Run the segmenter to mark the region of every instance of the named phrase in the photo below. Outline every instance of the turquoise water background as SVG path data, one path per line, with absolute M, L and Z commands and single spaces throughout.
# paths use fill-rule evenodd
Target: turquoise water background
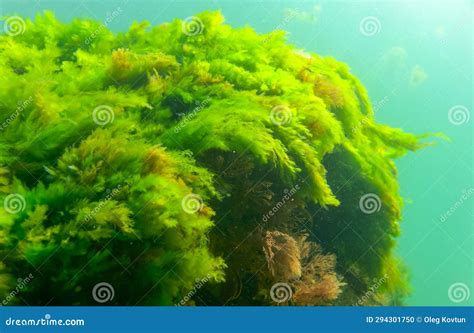
M 474 305 L 474 276 L 473 272 L 474 244 L 473 124 L 472 113 L 472 16 L 472 4 L 468 1 L 232 1 L 84 1 L 0 0 L 0 16 L 20 15 L 32 18 L 44 10 L 52 10 L 60 20 L 68 21 L 76 17 L 87 17 L 102 21 L 120 6 L 120 13 L 108 26 L 114 31 L 124 31 L 134 21 L 148 20 L 154 25 L 177 18 L 185 18 L 206 10 L 221 10 L 229 24 L 235 27 L 250 25 L 258 32 L 265 33 L 277 29 L 288 30 L 288 40 L 299 48 L 334 58 L 347 63 L 366 87 L 373 103 L 378 121 L 414 133 L 444 133 L 450 140 L 432 139 L 436 145 L 397 160 L 401 191 L 405 204 L 397 252 L 409 269 L 413 289 L 407 305 Z M 459 285 L 466 296 L 461 298 L 449 294 L 450 287 Z

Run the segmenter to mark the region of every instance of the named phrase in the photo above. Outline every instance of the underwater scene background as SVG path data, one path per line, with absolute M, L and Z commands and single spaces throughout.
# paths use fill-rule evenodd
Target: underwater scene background
M 472 98 L 472 4 L 468 1 L 191 1 L 12 1 L 0 0 L 0 15 L 5 19 L 14 15 L 31 19 L 49 9 L 61 22 L 70 22 L 76 18 L 87 18 L 107 23 L 107 28 L 114 32 L 126 32 L 133 22 L 148 21 L 154 26 L 177 19 L 185 19 L 206 11 L 220 11 L 227 24 L 234 28 L 249 26 L 260 34 L 282 29 L 287 32 L 287 41 L 301 51 L 332 57 L 346 64 L 367 90 L 377 122 L 417 135 L 435 134 L 421 140 L 433 144 L 396 159 L 400 194 L 403 199 L 399 236 L 396 240 L 395 254 L 403 263 L 400 269 L 407 272 L 410 292 L 403 288 L 402 300 L 380 301 L 373 297 L 391 277 L 383 275 L 373 280 L 366 292 L 353 297 L 348 305 L 365 305 L 368 298 L 373 302 L 368 305 L 385 304 L 430 305 L 472 305 L 474 244 L 473 209 L 474 186 L 473 181 Z M 183 295 L 199 304 L 222 304 L 216 295 L 224 295 L 228 301 L 231 297 L 222 290 L 206 290 L 209 281 L 221 281 L 226 278 L 215 271 L 212 276 L 205 275 Z M 317 252 L 320 260 L 315 269 L 327 269 L 333 291 L 319 291 L 331 300 L 340 293 L 339 289 L 356 282 L 333 275 L 334 258 L 328 253 L 322 254 L 319 249 L 305 249 Z M 267 246 L 263 254 L 271 257 L 277 243 L 296 246 L 284 233 L 266 233 Z M 385 140 L 394 146 L 409 150 L 420 148 L 411 139 L 389 132 Z M 337 105 L 338 96 L 329 91 L 331 87 L 320 82 L 319 88 Z M 249 299 L 258 298 L 259 292 L 232 286 L 249 294 Z M 108 296 L 117 296 L 121 286 L 114 285 Z M 209 265 L 223 268 L 224 262 L 209 260 Z M 364 241 L 365 234 L 355 239 L 345 238 L 346 242 Z M 328 195 L 315 193 L 319 196 L 332 205 Z M 206 108 L 212 101 L 201 100 L 201 108 Z M 65 164 L 79 157 L 64 156 Z M 203 180 L 202 186 L 213 195 L 212 190 Z M 188 159 L 175 157 L 186 166 Z M 97 140 L 112 140 L 105 134 Z M 27 282 L 19 288 L 28 290 Z M 306 295 L 294 294 L 304 300 Z M 289 272 L 288 279 L 296 272 Z

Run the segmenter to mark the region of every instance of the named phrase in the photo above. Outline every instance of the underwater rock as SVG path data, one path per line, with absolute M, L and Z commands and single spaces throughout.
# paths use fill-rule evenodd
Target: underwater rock
M 393 248 L 399 229 L 402 201 L 399 195 L 394 158 L 422 147 L 419 137 L 375 122 L 373 110 L 365 89 L 346 65 L 331 58 L 303 52 L 286 43 L 283 31 L 262 35 L 247 27 L 235 29 L 225 24 L 220 12 L 206 12 L 194 17 L 194 28 L 179 20 L 153 27 L 145 23 L 133 23 L 128 32 L 115 34 L 93 20 L 76 19 L 66 25 L 47 12 L 26 23 L 24 34 L 0 37 L 0 117 L 2 123 L 0 139 L 0 193 L 3 204 L 0 210 L 0 289 L 8 304 L 57 305 L 115 304 L 120 305 L 157 305 L 186 304 L 217 305 L 255 305 L 276 304 L 268 294 L 275 283 L 287 283 L 294 291 L 287 304 L 314 305 L 337 305 L 366 304 L 399 304 L 408 290 L 402 263 L 394 257 Z M 17 281 L 31 274 L 35 276 L 17 292 Z M 106 285 L 106 300 L 96 293 Z M 187 302 L 192 290 L 193 302 Z

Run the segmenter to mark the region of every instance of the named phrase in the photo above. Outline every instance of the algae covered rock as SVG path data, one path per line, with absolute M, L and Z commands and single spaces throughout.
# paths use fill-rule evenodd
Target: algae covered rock
M 373 111 L 364 87 L 342 62 L 296 49 L 286 43 L 283 31 L 260 35 L 248 27 L 236 29 L 224 24 L 222 14 L 206 12 L 192 18 L 194 26 L 179 20 L 153 27 L 137 22 L 125 33 L 112 33 L 96 21 L 77 19 L 65 25 L 48 12 L 27 23 L 23 34 L 0 36 L 0 192 L 3 204 L 0 210 L 0 289 L 8 304 L 56 305 L 121 304 L 169 305 L 173 304 L 238 305 L 288 304 L 305 305 L 399 304 L 408 290 L 402 264 L 393 255 L 394 241 L 399 232 L 401 204 L 393 159 L 421 146 L 418 137 L 375 122 Z M 286 287 L 284 298 L 275 287 Z M 105 286 L 106 296 L 97 291 Z M 28 276 L 28 283 L 17 284 Z

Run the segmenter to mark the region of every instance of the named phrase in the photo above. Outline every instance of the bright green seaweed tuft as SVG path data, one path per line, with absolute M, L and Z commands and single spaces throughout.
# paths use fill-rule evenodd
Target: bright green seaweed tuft
M 0 196 L 5 205 L 0 210 L 0 291 L 9 304 L 97 305 L 93 288 L 104 281 L 114 288 L 114 297 L 106 304 L 137 305 L 205 304 L 210 305 L 260 305 L 277 303 L 272 286 L 281 282 L 292 288 L 293 298 L 283 300 L 284 304 L 309 305 L 354 305 L 399 304 L 408 291 L 405 270 L 392 253 L 402 215 L 394 158 L 421 147 L 420 137 L 377 123 L 365 89 L 345 64 L 288 46 L 282 31 L 260 36 L 249 27 L 236 29 L 224 24 L 220 12 L 200 14 L 201 31 L 188 34 L 181 20 L 150 28 L 146 23 L 133 24 L 128 32 L 115 34 L 91 20 L 77 19 L 65 25 L 48 12 L 27 23 L 24 35 L 0 37 Z M 30 275 L 34 277 L 17 295 L 10 296 L 18 281 Z M 197 280 L 208 282 L 189 298 Z M 373 206 L 365 207 L 364 198 L 370 199 Z

